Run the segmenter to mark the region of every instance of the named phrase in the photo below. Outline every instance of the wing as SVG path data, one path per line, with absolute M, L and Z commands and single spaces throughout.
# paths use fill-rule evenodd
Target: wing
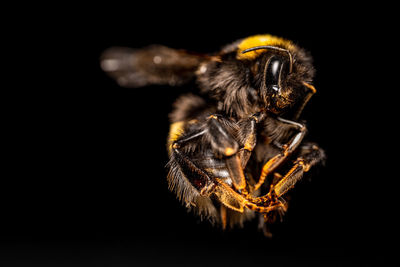
M 183 50 L 174 49 L 159 45 L 152 45 L 141 49 L 135 49 L 120 47 L 111 48 L 105 51 L 101 57 L 101 65 L 102 69 L 118 82 L 119 85 L 125 87 L 132 87 L 136 88 L 148 85 L 160 85 L 167 84 L 173 86 L 187 83 L 195 77 L 195 73 L 201 63 L 209 57 L 198 54 L 190 53 Z

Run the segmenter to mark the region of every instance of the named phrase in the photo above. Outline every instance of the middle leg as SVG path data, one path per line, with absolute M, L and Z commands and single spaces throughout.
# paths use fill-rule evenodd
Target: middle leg
M 273 157 L 265 163 L 262 169 L 260 177 L 257 183 L 254 187 L 254 190 L 257 190 L 264 183 L 267 176 L 274 171 L 277 167 L 281 165 L 286 158 L 293 153 L 293 152 L 299 145 L 302 141 L 305 135 L 306 131 L 306 127 L 302 124 L 292 121 L 291 121 L 278 117 L 277 119 L 278 123 L 291 127 L 299 132 L 293 136 L 289 142 L 283 145 L 280 153 Z

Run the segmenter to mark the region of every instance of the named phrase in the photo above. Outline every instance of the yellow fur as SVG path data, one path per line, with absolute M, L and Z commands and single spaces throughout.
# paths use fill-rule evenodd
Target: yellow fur
M 173 142 L 177 140 L 183 133 L 183 129 L 185 122 L 183 121 L 177 121 L 179 122 L 172 123 L 170 126 L 170 130 L 168 140 L 168 149 L 170 153 L 171 151 Z
M 254 59 L 260 54 L 265 52 L 265 50 L 259 50 L 248 52 L 244 54 L 242 54 L 243 51 L 250 48 L 258 46 L 268 45 L 269 46 L 278 46 L 283 48 L 290 49 L 294 47 L 294 46 L 291 41 L 278 37 L 267 34 L 263 34 L 265 35 L 255 35 L 247 38 L 242 41 L 238 46 L 237 59 L 241 60 L 246 59 L 250 59 L 248 60 Z

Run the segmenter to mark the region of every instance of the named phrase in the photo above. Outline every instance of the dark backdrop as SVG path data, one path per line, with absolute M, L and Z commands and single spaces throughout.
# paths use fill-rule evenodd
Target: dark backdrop
M 196 265 L 255 265 L 265 266 L 389 264 L 398 246 L 392 243 L 399 234 L 393 216 L 396 210 L 395 194 L 391 193 L 394 176 L 385 174 L 389 154 L 381 153 L 379 148 L 390 146 L 382 118 L 387 112 L 374 83 L 374 69 L 369 48 L 364 46 L 379 29 L 375 29 L 369 15 L 360 16 L 359 11 L 335 6 L 272 6 L 267 3 L 231 3 L 229 7 L 198 3 L 190 7 L 150 4 L 145 5 L 53 7 L 50 18 L 31 31 L 25 49 L 37 56 L 31 70 L 33 82 L 15 87 L 17 105 L 12 114 L 19 116 L 9 143 L 13 146 L 5 163 L 11 171 L 4 177 L 1 198 L 0 262 L 19 264 L 41 263 L 90 266 L 148 266 L 169 264 Z M 289 209 L 282 223 L 274 226 L 274 238 L 266 239 L 257 229 L 256 221 L 247 223 L 243 229 L 223 231 L 187 212 L 167 189 L 165 165 L 167 161 L 165 145 L 169 125 L 167 116 L 175 98 L 192 88 L 149 87 L 138 89 L 121 88 L 101 71 L 98 58 L 103 50 L 112 46 L 140 47 L 154 43 L 201 52 L 212 52 L 237 39 L 260 33 L 268 33 L 291 39 L 312 53 L 317 71 L 315 85 L 318 91 L 307 106 L 304 115 L 308 122 L 309 138 L 318 142 L 327 152 L 326 166 L 312 179 L 306 179 L 293 190 Z M 40 34 L 42 26 L 49 30 Z

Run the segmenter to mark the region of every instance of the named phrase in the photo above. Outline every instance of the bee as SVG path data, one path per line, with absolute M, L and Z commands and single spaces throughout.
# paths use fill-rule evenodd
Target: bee
M 169 158 L 167 179 L 169 187 L 189 210 L 193 210 L 201 217 L 220 224 L 224 228 L 237 225 L 242 226 L 244 222 L 258 216 L 264 233 L 269 236 L 268 225 L 284 214 L 288 206 L 286 195 L 310 168 L 324 161 L 325 153 L 316 143 L 304 141 L 307 130 L 305 123 L 299 120 L 303 109 L 316 90 L 312 83 L 315 72 L 310 54 L 290 40 L 266 34 L 241 39 L 223 47 L 219 52 L 211 54 L 201 54 L 167 47 L 160 45 L 153 45 L 140 49 L 116 47 L 106 50 L 101 57 L 101 68 L 122 86 L 136 88 L 151 85 L 179 86 L 190 83 L 194 86 L 193 91 L 179 97 L 173 105 L 173 109 L 169 116 L 171 124 L 167 144 Z

